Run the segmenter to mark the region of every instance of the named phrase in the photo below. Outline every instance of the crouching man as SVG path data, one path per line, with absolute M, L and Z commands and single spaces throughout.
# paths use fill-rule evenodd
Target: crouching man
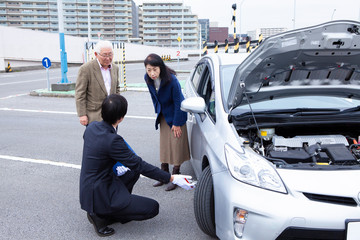
M 152 179 L 166 183 L 171 182 L 187 190 L 194 188 L 194 184 L 188 181 L 192 176 L 178 175 L 172 175 L 142 160 L 142 158 L 136 155 L 121 136 L 117 134 L 117 125 L 122 122 L 127 112 L 127 100 L 121 95 L 112 94 L 103 101 L 101 113 L 103 121 L 99 122 L 93 122 L 87 126 L 83 136 L 84 140 L 82 163 L 80 178 L 80 200 L 81 208 L 87 212 L 88 219 L 93 225 L 98 236 L 109 236 L 114 234 L 114 229 L 107 226 L 118 221 L 123 224 L 134 220 L 139 221 L 149 219 L 155 217 L 159 211 L 159 203 L 153 199 L 132 194 L 132 190 L 140 175 L 141 174 Z

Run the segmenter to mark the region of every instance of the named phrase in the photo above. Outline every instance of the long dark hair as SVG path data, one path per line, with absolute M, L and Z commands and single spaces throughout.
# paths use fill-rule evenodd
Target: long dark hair
M 156 66 L 160 67 L 160 76 L 161 80 L 165 82 L 165 84 L 171 82 L 172 76 L 171 78 L 171 74 L 176 75 L 176 72 L 172 69 L 165 65 L 164 61 L 162 59 L 159 55 L 152 53 L 147 56 L 144 61 L 144 66 L 146 67 L 147 65 Z M 151 80 L 150 82 L 150 78 L 146 73 L 146 81 L 148 84 L 152 82 Z

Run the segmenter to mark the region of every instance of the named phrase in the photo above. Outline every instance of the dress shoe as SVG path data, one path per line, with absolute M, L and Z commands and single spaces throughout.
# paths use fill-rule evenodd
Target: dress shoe
M 166 187 L 165 191 L 171 191 L 177 188 L 177 185 L 172 183 L 173 182 L 169 182 Z
M 158 187 L 163 185 L 164 183 L 160 181 L 158 181 L 154 183 L 153 186 L 154 187 Z
M 103 223 L 106 223 L 106 219 L 103 219 L 99 217 L 94 214 L 91 214 L 87 213 L 87 217 L 90 222 L 91 223 L 93 224 L 95 231 L 96 232 L 98 236 L 103 237 L 109 236 L 114 234 L 115 232 L 115 230 L 114 229 L 107 226 Z

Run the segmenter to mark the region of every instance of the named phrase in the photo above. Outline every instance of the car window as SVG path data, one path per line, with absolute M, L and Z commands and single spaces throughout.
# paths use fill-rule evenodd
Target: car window
M 199 85 L 200 81 L 201 78 L 200 78 L 205 67 L 205 63 L 200 63 L 202 64 L 199 64 L 195 70 L 192 78 L 192 82 L 194 86 L 195 89 L 197 89 Z
M 207 105 L 207 110 L 214 121 L 216 120 L 215 107 L 215 93 L 213 85 L 212 77 L 209 69 L 207 65 L 204 70 L 204 72 L 201 78 L 201 82 L 199 84 L 197 91 L 200 97 L 202 97 L 205 101 L 206 107 Z

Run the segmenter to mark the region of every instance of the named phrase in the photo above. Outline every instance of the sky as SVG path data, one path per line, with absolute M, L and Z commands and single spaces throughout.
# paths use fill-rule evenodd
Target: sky
M 254 0 L 176 0 L 183 1 L 185 6 L 190 6 L 192 13 L 197 14 L 199 19 L 208 19 L 212 22 L 217 22 L 219 27 L 229 27 L 229 33 L 234 33 L 234 25 L 232 21 L 234 11 L 231 6 L 236 3 L 236 33 L 252 31 L 258 28 L 276 28 L 281 27 L 289 29 L 300 28 L 315 25 L 333 20 L 351 20 L 360 21 L 360 0 Z M 133 0 L 138 5 L 152 0 Z M 160 2 L 164 0 L 154 0 Z M 168 0 L 163 1 L 168 3 Z

